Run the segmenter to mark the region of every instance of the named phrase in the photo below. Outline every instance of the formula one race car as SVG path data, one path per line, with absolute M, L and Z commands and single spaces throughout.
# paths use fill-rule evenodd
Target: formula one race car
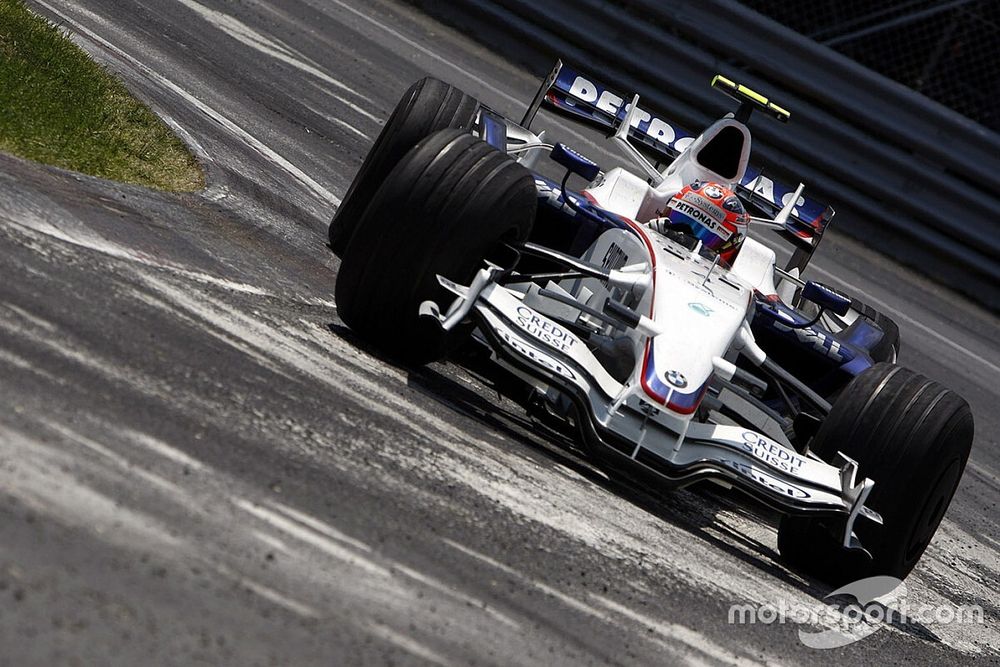
M 488 350 L 489 367 L 512 382 L 510 392 L 544 426 L 571 431 L 592 458 L 615 478 L 663 489 L 704 481 L 744 491 L 782 513 L 778 542 L 781 555 L 794 567 L 835 584 L 875 574 L 905 577 L 928 545 L 959 483 L 971 446 L 974 421 L 965 400 L 940 385 L 895 364 L 900 333 L 891 319 L 825 285 L 801 279 L 834 211 L 774 181 L 749 164 L 751 140 L 748 123 L 753 112 L 787 122 L 789 113 L 759 94 L 720 75 L 712 85 L 738 102 L 738 108 L 694 138 L 675 126 L 585 76 L 559 63 L 542 85 L 521 122 L 514 122 L 448 85 L 428 77 L 407 90 L 372 148 L 330 226 L 329 246 L 341 259 L 335 294 L 341 319 L 363 339 L 408 364 L 439 360 L 459 345 Z M 540 106 L 602 129 L 639 175 L 617 166 L 603 173 L 595 162 L 531 129 Z M 795 246 L 789 263 L 778 269 L 775 250 L 747 234 L 748 227 L 772 230 Z M 535 170 L 546 154 L 565 174 L 560 184 Z M 589 184 L 579 192 L 566 188 L 573 174 Z

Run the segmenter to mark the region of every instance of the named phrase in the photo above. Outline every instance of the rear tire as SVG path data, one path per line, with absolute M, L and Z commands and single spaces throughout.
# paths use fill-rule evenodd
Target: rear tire
M 454 87 L 433 78 L 426 78 L 417 82 L 404 93 L 371 149 L 331 221 L 328 232 L 330 247 L 337 256 L 342 256 L 359 219 L 373 196 L 396 164 L 420 141 L 436 131 L 449 128 L 460 129 L 470 128 L 475 120 L 479 107 L 479 101 Z
M 975 424 L 968 404 L 959 395 L 914 372 L 891 364 L 877 364 L 851 381 L 838 400 L 811 443 L 811 449 L 827 462 L 833 462 L 838 450 L 859 462 L 859 478 L 868 477 L 876 483 L 866 505 L 883 515 L 882 527 L 860 516 L 854 530 L 873 558 L 841 549 L 838 527 L 843 523 L 800 517 L 784 517 L 779 527 L 778 544 L 782 557 L 793 567 L 836 586 L 877 574 L 903 578 L 912 570 L 934 534 L 956 490 L 971 449 Z
M 431 298 L 443 309 L 456 298 L 440 286 L 435 275 L 442 275 L 460 284 L 468 284 L 485 259 L 506 243 L 519 243 L 527 238 L 534 220 L 537 196 L 533 177 L 523 166 L 468 133 L 458 130 L 444 130 L 430 136 L 411 150 L 391 172 L 362 215 L 344 253 L 336 285 L 336 300 L 340 317 L 353 331 L 391 356 L 413 363 L 426 363 L 442 357 L 456 337 L 445 335 L 436 323 L 418 315 L 419 305 Z

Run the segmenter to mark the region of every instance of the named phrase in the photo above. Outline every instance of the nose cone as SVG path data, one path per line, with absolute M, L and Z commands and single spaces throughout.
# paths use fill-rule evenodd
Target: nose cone
M 643 370 L 642 380 L 643 388 L 650 397 L 677 413 L 685 415 L 693 413 L 697 408 L 707 388 L 711 371 L 706 375 L 702 373 L 694 374 L 695 369 L 688 366 L 681 370 L 674 367 L 681 365 L 674 363 L 664 363 L 662 357 L 658 363 L 656 351 L 658 347 L 655 339 L 649 346 Z
M 707 268 L 678 260 L 668 262 L 658 262 L 654 299 L 654 317 L 666 330 L 648 341 L 641 376 L 642 385 L 649 398 L 684 416 L 693 413 L 699 405 L 714 371 L 713 357 L 724 357 L 741 325 L 746 313 L 747 294 L 745 289 L 722 283 L 718 278 L 704 279 Z

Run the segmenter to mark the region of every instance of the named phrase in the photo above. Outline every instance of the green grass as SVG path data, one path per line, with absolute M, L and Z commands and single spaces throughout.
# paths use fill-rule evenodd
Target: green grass
M 0 0 L 0 150 L 40 162 L 108 179 L 172 191 L 194 191 L 204 185 L 201 169 L 186 147 L 157 116 L 130 94 L 123 84 L 94 62 L 51 23 L 28 10 L 21 0 Z

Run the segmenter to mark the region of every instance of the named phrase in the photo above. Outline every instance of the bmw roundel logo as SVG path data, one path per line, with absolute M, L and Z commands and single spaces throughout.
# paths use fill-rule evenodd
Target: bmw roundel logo
M 715 185 L 709 185 L 704 188 L 703 193 L 706 196 L 712 199 L 719 199 L 723 197 L 724 193 L 722 189 Z
M 687 381 L 684 375 L 676 371 L 672 370 L 667 373 L 666 377 L 669 383 L 674 386 L 679 388 L 683 388 L 687 386 Z

